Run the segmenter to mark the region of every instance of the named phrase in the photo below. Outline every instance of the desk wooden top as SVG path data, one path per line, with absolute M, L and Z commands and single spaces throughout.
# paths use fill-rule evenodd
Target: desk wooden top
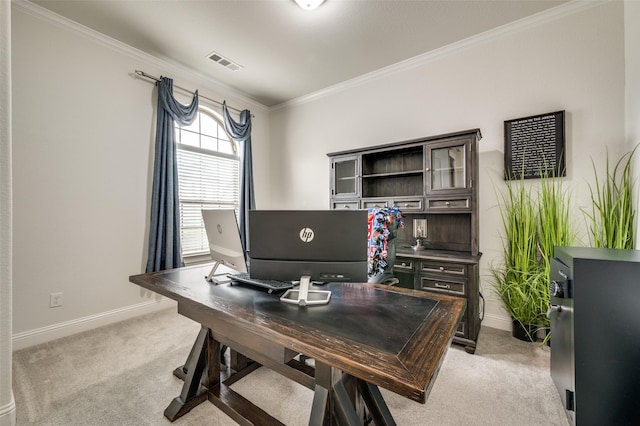
M 188 316 L 214 330 L 216 322 L 230 322 L 253 333 L 257 333 L 273 342 L 367 381 L 419 402 L 425 402 L 465 307 L 465 299 L 420 291 L 367 283 L 330 283 L 320 288 L 333 292 L 328 305 L 301 307 L 279 302 L 279 295 L 240 285 L 215 285 L 204 280 L 212 265 L 205 265 L 131 276 L 131 282 L 174 300 L 197 314 Z

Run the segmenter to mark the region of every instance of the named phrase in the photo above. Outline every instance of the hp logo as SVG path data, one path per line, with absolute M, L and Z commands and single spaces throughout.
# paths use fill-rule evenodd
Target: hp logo
M 305 227 L 300 230 L 299 236 L 302 241 L 306 243 L 311 242 L 314 238 L 314 231 L 310 228 Z

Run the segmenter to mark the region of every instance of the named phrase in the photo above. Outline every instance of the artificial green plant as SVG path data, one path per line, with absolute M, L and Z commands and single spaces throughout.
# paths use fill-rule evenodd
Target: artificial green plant
M 599 178 L 593 159 L 592 163 L 595 179 L 594 186 L 589 185 L 592 203 L 590 212 L 583 209 L 588 222 L 590 241 L 591 246 L 596 247 L 623 249 L 635 249 L 635 232 L 636 210 L 634 206 L 634 192 L 635 182 L 631 175 L 631 162 L 637 147 L 622 156 L 611 170 L 609 163 L 609 156 L 607 151 L 605 175 L 603 179 Z
M 523 178 L 507 181 L 505 194 L 499 194 L 500 210 L 504 233 L 502 263 L 491 267 L 495 287 L 507 311 L 514 321 L 518 322 L 529 335 L 530 340 L 534 340 L 533 332 L 541 327 L 548 328 L 547 311 L 549 307 L 549 264 L 555 246 L 572 245 L 575 237 L 570 218 L 570 193 L 563 186 L 560 178 L 542 172 L 539 186 L 534 192 L 533 185 L 526 185 Z

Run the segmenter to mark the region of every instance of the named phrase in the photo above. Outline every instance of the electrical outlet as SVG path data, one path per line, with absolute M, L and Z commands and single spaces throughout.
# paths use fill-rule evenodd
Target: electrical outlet
M 50 296 L 50 308 L 62 306 L 63 298 L 63 294 L 64 293 L 61 292 L 57 293 L 51 293 Z

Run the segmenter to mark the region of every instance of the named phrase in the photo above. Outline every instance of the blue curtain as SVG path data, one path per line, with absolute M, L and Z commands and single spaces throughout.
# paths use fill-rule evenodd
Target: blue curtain
M 173 80 L 162 76 L 157 84 L 158 94 L 157 120 L 150 228 L 148 255 L 146 272 L 153 272 L 183 266 L 180 243 L 178 184 L 174 123 L 177 122 L 181 125 L 189 125 L 195 120 L 198 110 L 198 92 L 196 91 L 190 104 L 183 105 L 176 101 L 173 95 Z
M 225 129 L 234 140 L 241 143 L 242 149 L 241 155 L 242 169 L 240 195 L 239 222 L 239 226 L 242 243 L 245 251 L 245 259 L 249 248 L 248 227 L 249 215 L 249 210 L 255 209 L 255 202 L 252 171 L 251 136 L 251 115 L 249 110 L 243 110 L 240 114 L 240 118 L 239 122 L 235 122 L 230 115 L 225 101 L 223 104 L 223 114 Z

